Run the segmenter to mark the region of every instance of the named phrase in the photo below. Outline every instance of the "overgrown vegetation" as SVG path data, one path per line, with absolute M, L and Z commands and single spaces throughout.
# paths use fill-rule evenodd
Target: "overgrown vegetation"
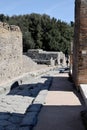
M 0 21 L 9 23 L 10 24 L 18 25 L 20 27 L 23 34 L 23 50 L 26 51 L 29 49 L 40 49 L 40 48 L 44 50 L 51 51 L 61 51 L 65 53 L 70 50 L 70 44 L 73 38 L 73 22 L 72 22 L 69 24 L 60 20 L 58 20 L 54 18 L 49 18 L 51 17 L 45 14 L 42 15 L 33 13 L 32 14 L 22 15 L 16 16 L 16 15 L 11 17 L 0 14 Z

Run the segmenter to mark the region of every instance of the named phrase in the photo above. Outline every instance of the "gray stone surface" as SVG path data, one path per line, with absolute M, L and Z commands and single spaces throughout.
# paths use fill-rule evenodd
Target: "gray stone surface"
M 48 90 L 44 89 L 45 90 L 41 90 L 39 93 L 39 95 L 47 95 Z
M 31 130 L 31 127 L 21 127 L 17 130 Z
M 17 113 L 18 113 L 18 112 L 23 114 L 24 113 L 25 113 L 27 107 L 32 103 L 33 99 L 32 97 L 21 96 L 17 95 L 19 96 L 14 95 L 16 96 L 7 95 L 9 96 L 2 96 L 0 99 L 0 103 L 1 107 L 0 108 L 0 112 L 9 112 L 13 113 L 11 112 L 15 113 L 13 112 Z
M 21 126 L 30 126 L 28 125 L 33 126 L 36 124 L 37 120 L 37 112 L 28 112 L 25 116 L 23 120 L 22 121 Z
M 14 115 L 15 116 L 11 116 L 8 121 L 12 122 L 13 124 L 17 124 L 21 123 L 22 119 L 22 117 Z
M 1 114 L 0 112 L 0 120 L 8 120 L 10 118 L 10 114 L 8 113 L 3 113 Z
M 42 104 L 34 104 L 30 105 L 30 106 L 27 110 L 27 112 L 39 112 L 42 106 Z
M 27 55 L 30 57 L 36 62 L 40 64 L 45 64 L 54 66 L 55 65 L 61 64 L 60 61 L 61 58 L 63 60 L 63 64 L 65 64 L 65 55 L 61 52 L 51 52 L 53 51 L 50 52 L 44 51 L 40 49 L 31 49 L 29 50 L 28 51 L 26 54 Z
M 4 129 L 7 130 L 18 130 L 18 125 L 15 125 L 13 124 L 8 126 Z M 0 128 L 0 130 L 1 130 L 1 129 Z
M 12 125 L 12 123 L 6 120 L 0 120 L 0 126 L 4 126 L 4 127 Z
M 45 76 L 44 75 L 42 79 L 42 75 L 37 77 L 28 78 L 23 80 L 24 83 L 26 79 L 27 80 L 27 84 L 22 84 L 20 83 L 17 87 L 12 89 L 6 94 L 0 95 L 0 130 L 31 130 L 32 128 L 33 127 L 30 127 L 35 125 L 37 121 L 37 117 L 41 108 L 42 105 L 45 99 L 47 92 L 47 85 L 49 85 L 50 84 L 51 80 L 50 78 L 47 78 L 46 73 Z M 46 81 L 48 80 L 49 82 L 49 84 L 46 85 Z M 49 75 L 52 75 L 53 71 L 52 74 L 50 71 Z M 39 103 L 35 102 L 37 101 L 41 103 Z
M 43 95 L 38 95 L 34 101 L 33 103 L 36 104 L 44 104 L 45 102 L 45 97 L 47 96 Z
M 4 130 L 5 129 L 1 126 L 0 125 L 0 130 Z

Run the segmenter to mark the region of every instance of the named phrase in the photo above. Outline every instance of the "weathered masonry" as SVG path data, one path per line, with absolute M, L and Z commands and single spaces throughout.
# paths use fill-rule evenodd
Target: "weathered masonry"
M 62 64 L 65 65 L 66 64 L 65 59 L 65 54 L 64 56 L 63 52 L 50 52 L 44 51 L 41 49 L 32 49 L 28 50 L 29 51 L 25 54 L 28 56 L 32 58 L 36 63 L 43 64 L 52 65 L 56 65 L 61 64 L 60 61 L 61 60 L 62 60 Z
M 7 81 L 8 80 L 13 78 L 21 74 L 22 64 L 22 34 L 19 28 L 19 27 L 13 25 L 9 26 L 8 24 L 0 22 L 0 84 Z
M 87 0 L 75 0 L 75 27 L 74 38 L 73 53 L 73 72 L 72 76 L 73 74 L 73 79 L 77 87 L 78 86 L 81 84 L 87 84 Z

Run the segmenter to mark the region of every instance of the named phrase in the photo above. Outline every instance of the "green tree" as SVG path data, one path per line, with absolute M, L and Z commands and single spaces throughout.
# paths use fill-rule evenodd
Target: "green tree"
M 0 14 L 0 21 L 4 22 L 8 22 L 10 24 L 18 25 L 20 28 L 23 34 L 23 50 L 26 51 L 29 49 L 40 48 L 49 51 L 61 51 L 65 53 L 67 49 L 69 52 L 70 46 L 70 44 L 73 39 L 74 29 L 74 22 L 71 21 L 70 24 L 67 23 L 63 21 L 57 19 L 53 17 L 54 18 L 50 18 L 50 16 L 46 14 L 41 15 L 39 14 L 33 13 L 32 14 L 20 15 L 16 16 L 16 15 L 11 16 L 11 17 L 3 15 L 5 14 Z

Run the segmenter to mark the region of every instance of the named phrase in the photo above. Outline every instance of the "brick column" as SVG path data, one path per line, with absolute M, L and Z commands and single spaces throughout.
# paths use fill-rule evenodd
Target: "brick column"
M 75 0 L 75 21 L 74 38 L 73 53 L 73 78 L 74 81 L 76 86 L 79 86 L 79 84 L 87 84 L 87 0 Z

